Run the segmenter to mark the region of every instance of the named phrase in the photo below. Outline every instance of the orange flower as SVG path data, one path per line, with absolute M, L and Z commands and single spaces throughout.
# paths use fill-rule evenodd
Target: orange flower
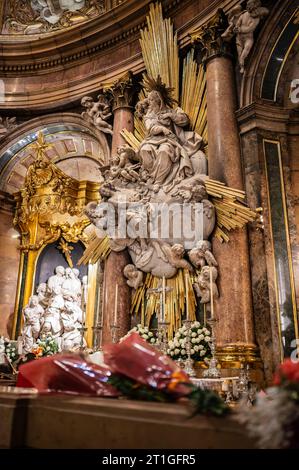
M 32 350 L 32 353 L 37 357 L 41 357 L 43 354 L 43 348 L 39 346 L 39 347 L 36 348 Z
M 175 390 L 178 384 L 183 383 L 184 383 L 187 381 L 188 381 L 184 372 L 180 370 L 176 371 L 171 374 L 171 380 L 167 388 L 170 390 Z

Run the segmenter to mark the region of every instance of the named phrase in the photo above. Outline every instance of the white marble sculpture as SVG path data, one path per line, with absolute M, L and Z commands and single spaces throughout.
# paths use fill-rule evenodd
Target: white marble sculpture
M 143 281 L 143 273 L 137 269 L 135 265 L 133 264 L 129 264 L 127 265 L 126 265 L 123 271 L 124 275 L 127 279 L 127 284 L 135 290 L 142 285 Z
M 197 278 L 197 282 L 193 284 L 195 291 L 200 299 L 201 304 L 205 304 L 210 303 L 211 295 L 211 289 L 210 270 L 212 274 L 212 282 L 213 298 L 215 299 L 219 297 L 219 294 L 216 282 L 218 276 L 218 272 L 216 268 L 208 266 L 204 266 L 201 271 Z
M 92 97 L 88 96 L 83 97 L 81 101 L 81 105 L 87 110 L 81 113 L 83 119 L 92 124 L 99 130 L 112 135 L 113 133 L 111 124 L 107 122 L 110 118 L 112 116 L 111 111 L 111 107 L 109 102 L 105 95 L 101 94 L 97 96 L 97 101 L 94 101 Z
M 82 325 L 82 312 L 80 308 L 73 300 L 70 299 L 65 301 L 64 309 L 61 314 L 61 320 L 63 331 L 61 338 L 61 350 L 75 350 L 79 349 L 81 342 L 81 334 L 79 329 Z M 86 345 L 85 339 L 82 346 Z
M 81 343 L 81 336 L 80 329 L 82 326 L 84 314 L 81 307 L 82 293 L 82 285 L 79 277 L 80 273 L 78 269 L 68 267 L 56 266 L 54 275 L 50 276 L 47 283 L 42 283 L 36 288 L 37 295 L 32 296 L 23 313 L 24 317 L 24 325 L 22 333 L 23 343 L 23 352 L 29 352 L 35 347 L 37 339 L 49 334 L 56 340 L 59 350 L 77 350 Z M 84 339 L 83 346 L 86 344 Z
M 54 339 L 60 338 L 61 334 L 62 334 L 61 313 L 64 307 L 64 300 L 61 287 L 57 286 L 53 288 L 50 296 L 48 305 L 44 313 L 43 322 L 42 326 L 41 333 L 45 335 L 50 334 Z
M 39 336 L 40 331 L 42 322 L 42 317 L 44 313 L 44 309 L 39 303 L 38 296 L 34 295 L 30 297 L 28 305 L 24 308 L 23 313 L 24 322 L 22 331 L 23 349 L 24 353 L 30 352 L 33 348 L 35 343 Z
M 173 277 L 180 268 L 192 271 L 211 263 L 216 270 L 217 263 L 212 254 L 208 239 L 215 227 L 215 207 L 209 199 L 205 184 L 207 178 L 207 159 L 203 150 L 204 144 L 202 137 L 195 132 L 189 130 L 189 117 L 180 107 L 175 107 L 168 89 L 158 80 L 151 80 L 151 85 L 146 98 L 138 103 L 136 109 L 137 115 L 141 118 L 146 129 L 146 135 L 137 152 L 125 144 L 119 147 L 110 168 L 105 174 L 105 180 L 100 189 L 101 203 L 90 203 L 85 211 L 90 220 L 97 228 L 98 237 L 108 235 L 111 250 L 118 252 L 125 250 L 129 252 L 132 262 L 124 268 L 124 274 L 130 287 L 137 289 L 143 282 L 143 273 L 149 273 L 155 276 L 169 278 Z M 195 226 L 199 216 L 199 207 L 201 208 L 202 226 L 201 236 L 188 237 L 185 229 L 188 224 Z M 183 222 L 182 214 L 188 210 L 188 222 L 181 225 L 181 231 L 177 230 L 178 222 Z M 207 245 L 198 245 L 199 240 L 203 240 Z M 125 213 L 120 213 L 121 207 L 125 207 Z M 111 224 L 115 230 L 109 231 Z
M 37 288 L 36 292 L 38 297 L 39 303 L 44 309 L 48 304 L 49 298 L 50 293 L 48 287 L 46 283 L 41 283 Z
M 85 4 L 85 0 L 31 0 L 31 6 L 33 10 L 39 13 L 41 19 L 42 19 L 53 25 L 59 22 L 61 18 L 64 11 L 74 12 L 84 8 Z
M 261 19 L 269 14 L 269 9 L 262 7 L 260 0 L 247 0 L 246 8 L 244 11 L 241 5 L 238 5 L 232 9 L 228 16 L 229 26 L 222 36 L 224 39 L 230 41 L 236 34 L 236 42 L 238 53 L 238 57 L 241 73 L 244 73 L 244 69 L 245 61 L 249 54 L 254 44 L 254 32 L 259 24 Z
M 62 287 L 62 285 L 65 279 L 65 268 L 62 266 L 57 266 L 55 269 L 55 275 L 51 276 L 48 280 L 47 284 L 49 292 L 51 293 L 54 289 L 56 287 Z

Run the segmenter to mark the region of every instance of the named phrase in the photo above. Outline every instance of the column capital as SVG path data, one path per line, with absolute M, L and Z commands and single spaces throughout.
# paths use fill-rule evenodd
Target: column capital
M 136 91 L 136 84 L 134 83 L 133 74 L 130 70 L 128 72 L 117 80 L 112 86 L 109 90 L 112 96 L 112 108 L 113 112 L 119 108 L 128 108 L 133 109 L 134 96 Z
M 225 14 L 222 9 L 218 9 L 214 16 L 205 24 L 195 30 L 190 34 L 191 40 L 195 47 L 198 47 L 203 55 L 203 62 L 207 63 L 210 60 L 216 57 L 226 57 L 233 58 L 230 49 L 230 44 L 222 38 L 222 35 L 228 27 L 228 22 Z

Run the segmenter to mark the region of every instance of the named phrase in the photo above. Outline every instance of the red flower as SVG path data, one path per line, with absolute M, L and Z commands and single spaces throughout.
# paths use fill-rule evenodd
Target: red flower
M 296 362 L 290 359 L 286 359 L 278 368 L 274 376 L 274 385 L 280 385 L 284 382 L 286 381 L 299 384 L 299 361 Z

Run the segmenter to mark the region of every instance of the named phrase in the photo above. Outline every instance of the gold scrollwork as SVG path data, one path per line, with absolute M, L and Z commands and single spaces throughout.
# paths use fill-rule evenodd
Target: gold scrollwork
M 19 309 L 19 301 L 23 306 L 27 303 L 33 288 L 36 266 L 39 255 L 45 246 L 51 243 L 59 241 L 59 245 L 69 265 L 72 265 L 71 253 L 72 249 L 71 243 L 82 242 L 86 245 L 88 238 L 85 231 L 90 223 L 84 213 L 84 208 L 88 202 L 99 200 L 99 184 L 86 181 L 78 181 L 66 175 L 47 158 L 47 151 L 54 146 L 46 141 L 43 134 L 39 133 L 37 141 L 32 146 L 35 156 L 35 160 L 28 168 L 24 186 L 19 192 L 14 195 L 16 205 L 14 223 L 19 229 L 21 236 L 21 242 L 20 249 L 22 253 L 27 253 L 28 265 L 26 273 L 24 296 L 17 295 L 18 301 L 15 308 L 16 316 Z M 21 269 L 19 276 L 23 275 Z

